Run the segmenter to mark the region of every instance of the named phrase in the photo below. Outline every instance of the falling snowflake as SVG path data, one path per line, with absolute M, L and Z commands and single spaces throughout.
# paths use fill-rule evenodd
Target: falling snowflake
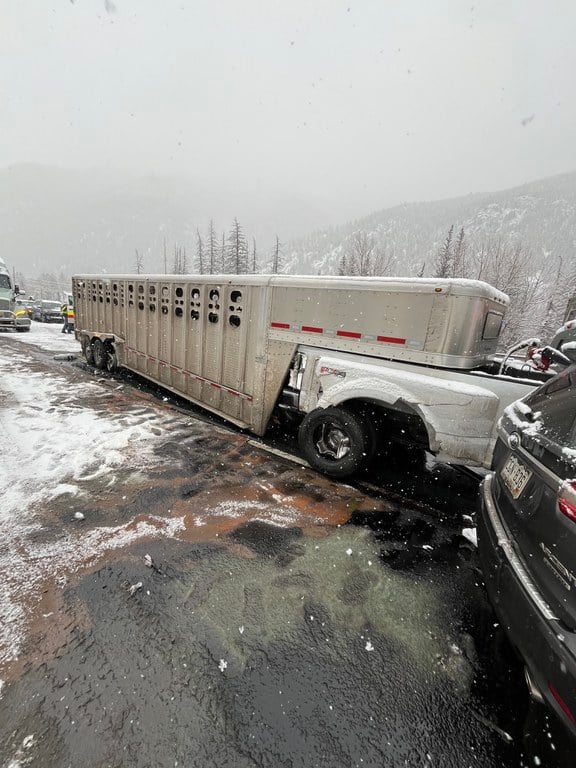
M 374 648 L 373 644 L 369 641 L 366 642 L 365 650 L 368 651 L 373 651 L 374 649 Z
M 352 553 L 354 551 L 350 548 L 349 547 L 346 551 L 346 553 L 349 557 Z
M 219 670 L 222 672 L 224 672 L 228 665 L 227 661 L 223 660 L 225 659 L 220 659 L 219 664 Z

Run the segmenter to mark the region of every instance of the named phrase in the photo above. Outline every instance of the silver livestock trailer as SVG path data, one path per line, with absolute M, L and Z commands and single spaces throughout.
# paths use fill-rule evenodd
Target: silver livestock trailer
M 509 298 L 481 281 L 446 279 L 221 275 L 80 275 L 73 278 L 76 333 L 88 361 L 103 369 L 126 368 L 258 435 L 263 435 L 276 408 L 292 411 L 308 419 L 312 412 L 343 410 L 349 422 L 351 412 L 361 424 L 362 452 L 373 430 L 366 423 L 366 407 L 419 416 L 427 433 L 427 447 L 440 455 L 472 463 L 485 463 L 486 444 L 469 452 L 452 450 L 446 438 L 455 430 L 442 424 L 448 390 L 452 391 L 450 408 L 470 401 L 472 384 L 457 383 L 467 373 L 482 369 L 496 348 Z M 339 423 L 334 429 L 325 426 L 300 442 L 306 456 L 315 466 L 336 477 L 350 473 L 343 458 L 351 454 L 354 440 Z M 474 383 L 479 402 L 467 410 L 468 420 L 481 415 L 484 443 L 491 438 L 498 404 L 499 393 L 481 391 L 484 377 Z M 535 384 L 510 381 L 504 388 L 508 402 L 527 392 Z M 431 391 L 435 388 L 441 393 L 432 414 Z M 323 454 L 328 463 L 314 460 L 314 453 Z

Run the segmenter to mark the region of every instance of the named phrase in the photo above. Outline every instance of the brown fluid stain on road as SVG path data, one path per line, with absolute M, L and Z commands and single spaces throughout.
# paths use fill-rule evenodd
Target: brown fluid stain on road
M 353 511 L 367 502 L 357 490 L 347 486 L 337 486 L 325 478 L 248 446 L 246 437 L 201 424 L 192 431 L 206 433 L 213 450 L 203 446 L 201 472 L 191 477 L 187 470 L 186 430 L 180 423 L 178 433 L 168 439 L 164 435 L 162 453 L 167 444 L 173 451 L 170 466 L 160 463 L 147 468 L 145 475 L 129 475 L 114 487 L 105 487 L 106 478 L 84 483 L 85 497 L 59 497 L 42 511 L 44 529 L 41 535 L 57 546 L 59 538 L 82 541 L 93 534 L 95 547 L 88 550 L 68 568 L 66 561 L 45 578 L 38 589 L 26 598 L 26 639 L 18 659 L 0 666 L 0 678 L 17 680 L 24 670 L 39 666 L 60 655 L 73 633 L 87 627 L 87 608 L 78 603 L 68 604 L 63 595 L 64 588 L 129 554 L 131 546 L 164 537 L 164 550 L 168 553 L 171 538 L 189 543 L 215 543 L 244 558 L 254 558 L 254 551 L 229 537 L 235 530 L 254 519 L 280 527 L 300 528 L 304 533 L 318 537 L 325 535 L 326 529 L 345 524 Z M 182 521 L 177 529 L 167 535 L 164 528 L 169 520 Z M 127 543 L 116 547 L 114 543 L 120 529 L 127 537 Z M 27 557 L 27 547 L 23 542 L 20 554 Z M 78 512 L 85 516 L 81 521 L 73 518 Z M 137 533 L 145 525 L 149 533 Z
M 68 604 L 64 592 L 85 577 L 121 559 L 130 558 L 131 546 L 161 541 L 168 558 L 171 540 L 194 544 L 214 544 L 246 559 L 254 558 L 253 550 L 230 535 L 253 520 L 282 528 L 299 529 L 303 534 L 321 539 L 334 527 L 344 525 L 355 511 L 382 513 L 391 507 L 384 501 L 373 501 L 351 486 L 338 484 L 310 470 L 254 447 L 245 434 L 216 425 L 209 417 L 187 413 L 170 402 L 106 377 L 97 379 L 76 367 L 44 358 L 31 360 L 27 365 L 34 373 L 65 373 L 69 384 L 59 400 L 63 408 L 88 408 L 121 425 L 128 421 L 142 424 L 152 437 L 153 455 L 142 470 L 136 447 L 124 466 L 105 475 L 75 481 L 81 491 L 79 495 L 63 494 L 35 509 L 35 521 L 40 524 L 31 543 L 24 539 L 16 544 L 21 558 L 35 568 L 34 590 L 23 590 L 18 602 L 25 615 L 25 636 L 17 658 L 5 661 L 0 637 L 0 679 L 17 680 L 26 668 L 37 667 L 62 653 L 71 635 L 87 626 L 88 607 L 76 602 Z M 44 551 L 52 562 L 45 568 L 41 562 Z M 19 589 L 14 576 L 10 586 L 15 595 Z

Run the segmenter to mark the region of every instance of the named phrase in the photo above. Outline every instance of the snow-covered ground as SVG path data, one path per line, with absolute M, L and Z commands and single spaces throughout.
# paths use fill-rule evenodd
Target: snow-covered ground
M 17 336 L 18 341 L 33 345 L 56 352 L 69 353 L 80 355 L 81 353 L 80 345 L 76 340 L 74 334 L 62 333 L 62 324 L 46 324 L 33 321 L 29 332 L 25 333 L 19 333 Z
M 0 663 L 17 658 L 25 634 L 27 619 L 37 603 L 43 581 L 74 571 L 89 559 L 95 560 L 107 550 L 123 546 L 140 537 L 154 535 L 173 535 L 184 525 L 182 520 L 172 519 L 84 529 L 79 524 L 77 536 L 63 531 L 60 539 L 43 542 L 39 535 L 54 499 L 58 497 L 70 499 L 70 519 L 74 520 L 73 501 L 85 493 L 84 486 L 104 476 L 109 484 L 114 484 L 118 470 L 141 473 L 153 456 L 154 447 L 165 430 L 164 416 L 153 411 L 143 414 L 141 407 L 123 411 L 121 415 L 99 411 L 93 407 L 100 399 L 109 397 L 109 391 L 97 383 L 84 382 L 81 392 L 70 387 L 66 372 L 39 370 L 32 356 L 9 345 L 0 345 L 0 431 L 2 438 L 0 457 L 0 524 L 3 530 L 0 545 L 0 569 L 3 575 L 0 587 Z M 72 336 L 60 334 L 55 326 L 41 326 L 38 334 L 32 333 L 18 335 L 17 340 L 59 351 L 79 351 Z

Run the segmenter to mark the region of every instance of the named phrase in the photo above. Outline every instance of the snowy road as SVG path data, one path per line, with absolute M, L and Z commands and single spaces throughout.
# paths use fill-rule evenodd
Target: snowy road
M 76 342 L 53 326 L 35 326 L 28 336 L 0 335 L 0 427 L 2 434 L 0 586 L 0 765 L 5 766 L 235 766 L 324 766 L 331 768 L 354 766 L 518 766 L 522 723 L 513 715 L 527 706 L 521 671 L 507 651 L 494 657 L 494 618 L 484 596 L 473 546 L 460 534 L 475 503 L 475 483 L 437 467 L 389 477 L 378 491 L 363 484 L 341 486 L 293 463 L 258 450 L 245 436 L 197 419 L 118 379 L 101 378 L 52 354 L 78 351 Z M 505 701 L 493 693 L 506 690 Z

